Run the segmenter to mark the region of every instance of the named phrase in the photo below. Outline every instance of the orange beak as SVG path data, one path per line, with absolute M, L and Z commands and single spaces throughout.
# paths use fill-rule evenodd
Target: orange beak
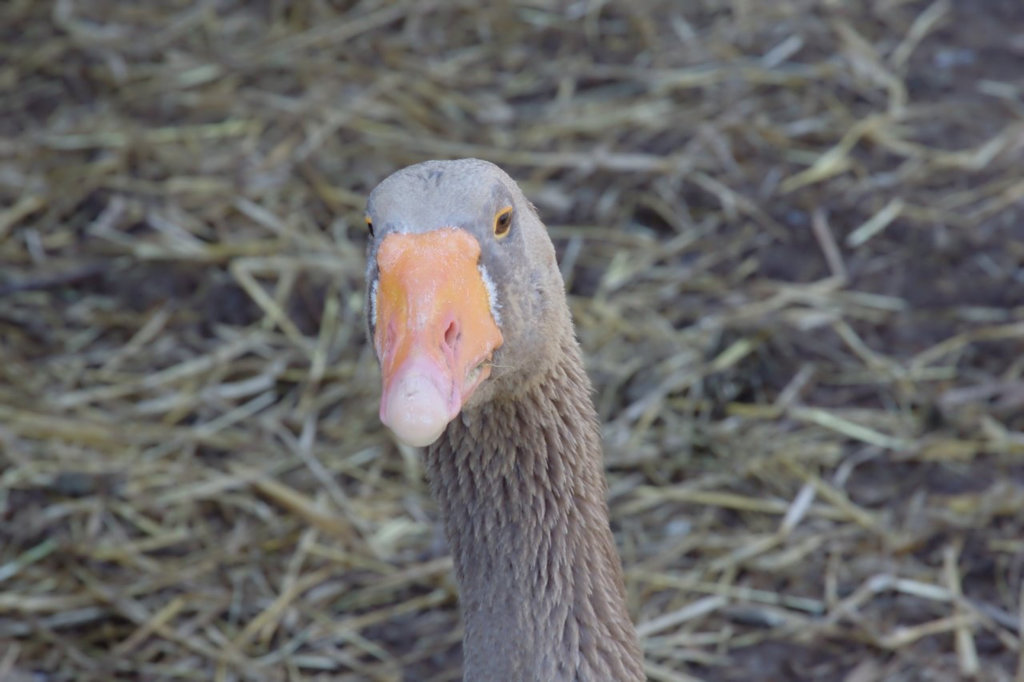
M 450 421 L 456 417 L 476 387 L 490 375 L 490 359 L 503 340 L 494 318 L 488 290 L 478 265 L 481 248 L 475 238 L 462 229 L 444 228 L 421 234 L 388 234 L 377 250 L 376 325 L 374 343 L 382 371 L 381 419 L 403 443 L 422 447 L 435 441 Z

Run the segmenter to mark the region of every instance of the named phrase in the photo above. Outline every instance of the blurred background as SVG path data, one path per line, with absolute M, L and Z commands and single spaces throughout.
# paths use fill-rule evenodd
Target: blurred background
M 497 162 L 522 182 L 556 242 L 604 429 L 612 520 L 651 680 L 1024 680 L 1024 6 L 1014 0 L 678 0 L 491 3 L 460 1 L 5 0 L 0 12 L 0 680 L 22 682 L 141 680 L 459 680 L 461 630 L 451 563 L 417 452 L 398 447 L 378 423 L 379 374 L 364 331 L 364 196 L 388 172 L 423 159 L 475 156 Z

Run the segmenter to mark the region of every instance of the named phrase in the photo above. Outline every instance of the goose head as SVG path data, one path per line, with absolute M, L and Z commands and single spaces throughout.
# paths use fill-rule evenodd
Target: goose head
M 449 422 L 462 413 L 514 392 L 550 364 L 553 349 L 569 325 L 563 285 L 547 230 L 516 183 L 496 165 L 475 158 L 450 161 L 428 161 L 399 170 L 382 181 L 370 195 L 365 216 L 371 232 L 367 261 L 368 328 L 382 372 L 381 419 L 402 442 L 417 446 L 429 445 L 439 437 Z

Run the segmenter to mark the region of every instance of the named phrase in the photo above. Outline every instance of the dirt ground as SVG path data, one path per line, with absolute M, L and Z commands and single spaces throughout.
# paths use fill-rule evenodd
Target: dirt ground
M 6 0 L 0 7 L 0 679 L 6 682 L 418 680 L 460 680 L 460 622 L 450 560 L 417 452 L 397 446 L 378 423 L 378 368 L 365 340 L 363 202 L 368 191 L 391 170 L 423 159 L 477 156 L 497 162 L 520 180 L 554 236 L 604 429 L 612 520 L 651 680 L 987 680 L 1024 682 L 1024 10 L 1017 0 L 679 0 L 486 3 L 463 1 Z

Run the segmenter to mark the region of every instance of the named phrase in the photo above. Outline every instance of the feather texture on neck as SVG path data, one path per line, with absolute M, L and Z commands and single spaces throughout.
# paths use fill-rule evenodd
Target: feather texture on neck
M 433 495 L 440 503 L 449 541 L 453 550 L 465 624 L 464 665 L 465 681 L 502 680 L 644 680 L 639 645 L 625 606 L 622 572 L 609 527 L 599 428 L 577 342 L 571 338 L 558 345 L 555 363 L 512 396 L 499 397 L 473 410 L 465 410 L 427 450 L 426 463 Z

